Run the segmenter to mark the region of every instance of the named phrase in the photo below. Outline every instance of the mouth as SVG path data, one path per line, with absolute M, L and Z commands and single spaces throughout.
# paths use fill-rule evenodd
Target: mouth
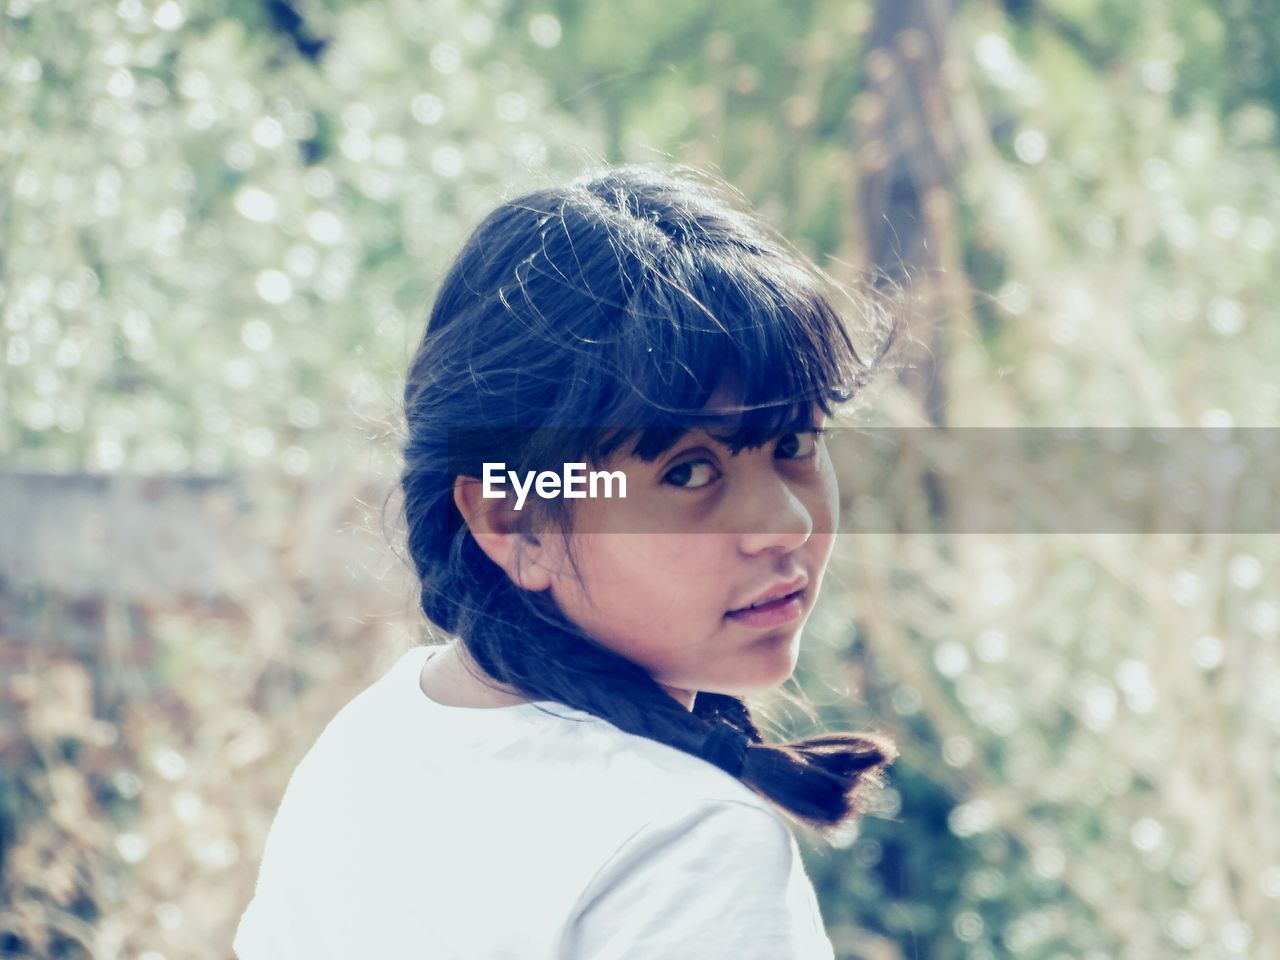
M 803 610 L 807 591 L 802 588 L 786 594 L 752 604 L 753 605 L 726 612 L 726 618 L 748 626 L 764 628 L 777 626 L 798 618 Z
M 803 593 L 809 584 L 809 578 L 801 572 L 787 581 L 777 581 L 755 594 L 751 602 L 727 612 L 733 614 L 753 609 L 758 609 L 776 601 L 787 599 L 797 594 Z

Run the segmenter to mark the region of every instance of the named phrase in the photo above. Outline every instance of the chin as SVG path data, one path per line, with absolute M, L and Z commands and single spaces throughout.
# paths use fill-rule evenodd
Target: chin
M 765 649 L 768 653 L 776 655 L 777 660 L 776 667 L 771 674 L 768 683 L 769 687 L 776 687 L 789 679 L 794 671 L 798 661 L 800 645 L 800 629 L 795 629 L 778 638 Z M 767 657 L 767 662 L 772 665 L 773 657 Z
M 735 696 L 757 696 L 769 693 L 787 681 L 793 674 L 796 663 L 797 646 L 785 643 L 786 637 L 774 641 L 774 645 L 764 648 L 766 655 L 759 658 L 750 677 L 743 677 L 729 689 L 716 691 Z

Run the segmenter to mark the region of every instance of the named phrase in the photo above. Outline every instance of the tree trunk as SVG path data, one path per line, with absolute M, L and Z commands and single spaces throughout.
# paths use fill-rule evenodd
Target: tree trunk
M 948 294 L 946 267 L 959 263 L 951 254 L 955 244 L 950 186 L 953 151 L 945 78 L 946 36 L 953 15 L 952 0 L 876 0 L 865 60 L 867 79 L 857 113 L 860 123 L 858 157 L 861 214 L 868 271 L 880 286 L 910 286 L 911 299 L 927 316 L 908 318 L 919 349 L 900 378 L 931 422 L 941 426 L 945 419 L 944 344 L 936 319 L 953 300 Z

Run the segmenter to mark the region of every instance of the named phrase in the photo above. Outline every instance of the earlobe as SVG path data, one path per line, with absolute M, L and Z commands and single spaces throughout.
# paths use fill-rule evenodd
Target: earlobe
M 521 529 L 521 515 L 512 507 L 509 499 L 483 498 L 483 484 L 477 478 L 457 476 L 453 489 L 454 501 L 478 546 L 518 587 L 535 592 L 547 589 L 551 584 L 551 575 L 543 563 L 543 545 L 539 537 Z

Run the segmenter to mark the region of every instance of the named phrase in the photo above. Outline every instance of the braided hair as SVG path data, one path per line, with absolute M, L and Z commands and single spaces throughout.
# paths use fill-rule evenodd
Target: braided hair
M 868 380 L 893 333 L 872 361 L 864 359 L 811 264 L 726 196 L 725 185 L 684 168 L 615 167 L 504 202 L 475 229 L 443 279 L 406 380 L 403 491 L 408 550 L 421 584 L 420 606 L 429 621 L 457 639 L 485 676 L 533 700 L 555 701 L 604 719 L 623 731 L 652 739 L 717 764 L 794 821 L 826 835 L 860 816 L 897 748 L 877 733 L 836 732 L 780 743 L 767 742 L 743 698 L 702 690 L 689 711 L 639 665 L 595 642 L 559 611 L 549 592 L 521 590 L 477 545 L 452 497 L 457 476 L 480 477 L 482 463 L 501 461 L 519 472 L 556 463 L 602 461 L 625 444 L 646 461 L 658 457 L 688 431 L 727 370 L 741 386 L 744 412 L 733 444 L 758 445 L 817 402 L 828 414 Z M 530 506 L 569 530 L 572 511 L 557 497 Z M 591 411 L 594 424 L 629 425 L 621 430 L 579 429 L 583 411 Z

